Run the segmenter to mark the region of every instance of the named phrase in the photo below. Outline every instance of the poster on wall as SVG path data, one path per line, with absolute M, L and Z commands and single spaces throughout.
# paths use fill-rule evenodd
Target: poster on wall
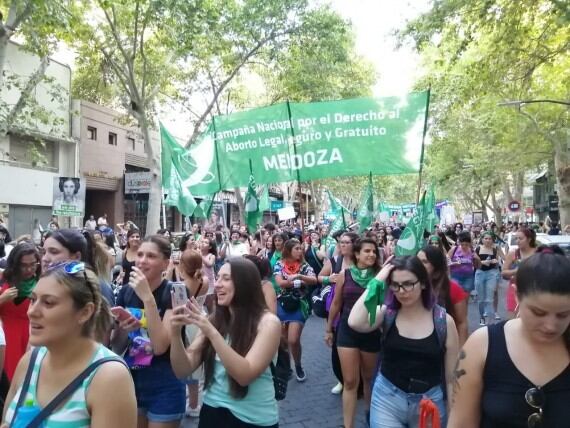
M 54 177 L 53 192 L 53 215 L 61 216 L 80 217 L 84 217 L 86 186 L 85 179 L 74 177 Z

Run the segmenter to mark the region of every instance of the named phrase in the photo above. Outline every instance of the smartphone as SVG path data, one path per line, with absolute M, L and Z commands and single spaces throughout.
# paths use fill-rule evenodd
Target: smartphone
M 178 250 L 174 250 L 172 253 L 172 259 L 173 263 L 177 264 L 180 262 L 181 252 Z
M 184 282 L 171 282 L 171 288 L 172 304 L 173 308 L 179 306 L 186 305 L 189 299 L 188 298 L 187 290 Z
M 129 319 L 130 318 L 134 318 L 133 315 L 124 308 L 120 306 L 118 306 L 110 309 L 111 312 L 114 317 L 119 321 L 125 321 Z

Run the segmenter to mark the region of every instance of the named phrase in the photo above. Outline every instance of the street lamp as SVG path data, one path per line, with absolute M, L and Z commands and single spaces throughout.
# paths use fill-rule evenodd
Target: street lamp
M 541 103 L 549 103 L 565 105 L 570 106 L 570 101 L 557 100 L 543 99 L 537 100 L 515 100 L 502 102 L 497 104 L 497 106 L 512 106 L 520 108 L 526 104 Z

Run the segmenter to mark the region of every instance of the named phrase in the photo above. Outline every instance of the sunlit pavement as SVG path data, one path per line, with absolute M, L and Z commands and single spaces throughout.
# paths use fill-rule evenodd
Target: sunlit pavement
M 280 428 L 334 428 L 342 426 L 342 403 L 340 395 L 336 396 L 330 393 L 331 388 L 336 384 L 336 379 L 332 373 L 330 361 L 330 351 L 323 341 L 325 324 L 323 319 L 313 316 L 307 322 L 302 336 L 303 352 L 303 362 L 307 375 L 307 380 L 301 384 L 294 379 L 290 380 L 287 398 L 280 403 Z M 479 314 L 476 302 L 470 302 L 469 307 L 469 317 L 470 331 L 479 328 Z M 506 289 L 506 282 L 502 281 L 499 292 L 499 314 L 504 318 L 505 314 L 504 305 L 504 296 Z M 360 399 L 358 407 L 356 428 L 366 427 L 362 402 Z M 197 419 L 185 418 L 182 427 L 187 428 L 193 428 L 198 426 Z

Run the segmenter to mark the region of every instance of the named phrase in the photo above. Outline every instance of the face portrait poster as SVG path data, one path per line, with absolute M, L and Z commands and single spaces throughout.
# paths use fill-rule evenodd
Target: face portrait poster
M 85 179 L 73 177 L 54 177 L 53 194 L 53 215 L 64 216 L 83 217 L 85 209 L 85 202 L 86 186 Z

